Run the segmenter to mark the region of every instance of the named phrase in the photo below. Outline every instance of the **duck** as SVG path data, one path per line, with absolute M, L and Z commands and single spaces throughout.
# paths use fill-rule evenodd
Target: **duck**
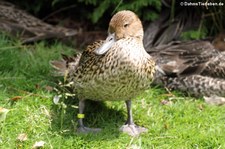
M 23 10 L 17 7 L 13 4 L 9 2 L 4 1 L 0 1 L 0 30 L 12 34 L 12 35 L 17 37 L 19 35 L 20 39 L 21 39 L 23 44 L 33 43 L 34 42 L 45 39 L 55 38 L 60 39 L 62 38 L 74 36 L 78 34 L 79 32 L 78 30 L 65 28 L 66 27 L 55 26 L 47 23 L 35 17 Z
M 71 85 L 72 89 L 79 101 L 78 108 L 79 106 L 78 121 L 78 126 L 77 131 L 82 133 L 97 132 L 102 129 L 96 128 L 89 128 L 84 125 L 84 112 L 86 99 L 98 101 L 125 101 L 127 109 L 127 120 L 123 126 L 119 130 L 132 136 L 137 136 L 140 134 L 148 131 L 148 129 L 137 125 L 134 122 L 132 114 L 132 99 L 134 98 L 150 87 L 154 77 L 157 68 L 153 59 L 146 51 L 143 44 L 143 37 L 144 33 L 142 24 L 138 16 L 133 12 L 129 10 L 122 10 L 113 15 L 109 23 L 107 39 L 103 40 L 97 41 L 87 47 L 80 56 L 76 57 L 73 61 L 73 58 L 64 58 L 64 61 L 59 62 L 53 61 L 52 63 L 53 67 L 64 72 L 67 70 L 67 80 Z M 76 62 L 78 58 L 80 62 Z
M 225 97 L 225 56 L 224 51 L 220 49 L 215 45 L 211 42 L 207 40 L 195 40 L 191 41 L 176 41 L 166 45 L 162 45 L 146 50 L 154 59 L 159 67 L 164 71 L 165 75 L 161 77 L 157 77 L 155 84 L 161 84 L 167 88 L 171 90 L 179 90 L 183 92 L 187 93 L 196 97 L 207 97 L 207 99 L 215 100 L 215 98 L 210 98 L 216 96 L 221 97 Z M 225 45 L 224 41 L 219 42 Z M 216 38 L 214 39 L 217 41 L 220 39 Z
M 147 51 L 150 55 L 154 57 L 155 60 L 160 66 L 167 74 L 167 75 L 171 75 L 175 73 L 180 76 L 184 75 L 199 74 L 206 76 L 221 78 L 225 78 L 225 62 L 224 58 L 225 54 L 221 51 L 216 48 L 213 44 L 208 41 L 200 40 L 195 40 L 191 41 L 184 41 L 180 42 L 180 41 L 171 42 L 170 44 L 162 45 L 149 49 L 147 49 Z

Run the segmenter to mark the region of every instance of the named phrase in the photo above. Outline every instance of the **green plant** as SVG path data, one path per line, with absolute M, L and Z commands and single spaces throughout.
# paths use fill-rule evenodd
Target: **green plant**
M 84 3 L 86 4 L 84 5 L 91 5 L 95 7 L 92 14 L 91 12 L 89 15 L 89 18 L 91 18 L 92 22 L 95 23 L 100 19 L 107 10 L 111 10 L 110 11 L 112 16 L 116 11 L 127 9 L 134 11 L 141 17 L 146 21 L 149 21 L 155 19 L 158 15 L 158 13 L 154 11 L 153 11 L 155 8 L 155 10 L 160 11 L 161 6 L 161 2 L 157 0 L 148 0 L 130 1 L 117 0 L 111 1 L 105 0 L 101 1 L 93 0 L 79 0 L 79 2 Z M 151 9 L 149 9 L 150 7 L 154 8 L 152 11 Z
M 82 14 L 84 18 L 85 17 L 89 19 L 94 23 L 96 23 L 103 17 L 105 13 L 112 15 L 117 11 L 124 9 L 129 9 L 134 11 L 141 17 L 143 17 L 144 21 L 149 21 L 154 19 L 157 18 L 159 12 L 161 8 L 161 2 L 157 0 L 148 0 L 130 1 L 116 0 L 112 1 L 106 0 L 101 1 L 95 0 L 80 0 L 72 2 L 68 0 L 43 0 L 35 1 L 35 5 L 31 2 L 24 0 L 23 0 L 18 3 L 18 1 L 10 0 L 13 2 L 19 5 L 23 8 L 24 8 L 28 11 L 38 16 L 44 13 L 52 13 L 49 11 L 55 11 L 58 9 L 72 5 L 76 5 L 78 9 L 79 8 L 85 8 L 81 10 L 80 9 L 78 16 Z
M 183 32 L 181 34 L 181 38 L 184 40 L 192 40 L 199 39 L 203 39 L 207 37 L 207 30 L 204 26 L 204 28 L 200 30 L 194 30 Z

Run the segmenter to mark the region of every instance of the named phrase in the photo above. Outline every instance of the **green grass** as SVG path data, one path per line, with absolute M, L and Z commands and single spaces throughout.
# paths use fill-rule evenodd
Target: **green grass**
M 220 107 L 207 105 L 202 99 L 198 100 L 176 93 L 176 97 L 172 98 L 166 95 L 167 93 L 164 89 L 156 88 L 149 89 L 140 96 L 133 103 L 133 109 L 135 122 L 148 128 L 149 132 L 138 137 L 134 138 L 119 132 L 118 129 L 126 120 L 126 109 L 123 102 L 90 102 L 87 107 L 85 123 L 89 126 L 94 127 L 100 127 L 104 130 L 97 134 L 80 135 L 75 132 L 77 123 L 76 119 L 77 109 L 72 106 L 77 104 L 77 100 L 69 99 L 65 99 L 66 107 L 63 108 L 54 104 L 52 100 L 55 93 L 45 89 L 50 86 L 54 87 L 57 83 L 57 78 L 52 76 L 52 70 L 49 65 L 49 61 L 55 59 L 59 59 L 60 53 L 73 54 L 73 49 L 59 43 L 54 43 L 49 46 L 45 41 L 34 45 L 23 46 L 18 41 L 14 41 L 2 35 L 1 34 L 0 39 L 0 106 L 10 110 L 4 122 L 0 122 L 0 149 L 6 149 L 21 148 L 30 149 L 36 141 L 45 141 L 44 148 L 64 149 L 73 148 L 110 148 L 114 149 L 127 148 L 131 149 L 144 148 L 148 149 L 151 148 L 168 149 L 181 148 L 225 148 L 225 107 Z M 22 133 L 27 134 L 28 139 L 23 142 L 17 140 L 18 135 Z M 172 103 L 168 105 L 161 104 L 161 100 L 170 99 Z M 18 96 L 19 100 L 13 103 L 11 99 Z

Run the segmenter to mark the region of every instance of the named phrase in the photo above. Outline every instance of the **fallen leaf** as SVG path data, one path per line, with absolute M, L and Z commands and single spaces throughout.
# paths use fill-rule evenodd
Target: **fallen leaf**
M 23 98 L 22 97 L 22 96 L 17 96 L 13 97 L 9 99 L 13 101 L 17 101 Z
M 0 107 L 0 122 L 5 120 L 6 118 L 6 116 L 9 111 L 10 110 Z
M 44 147 L 45 142 L 43 141 L 37 141 L 39 142 L 35 142 L 35 143 L 32 147 L 32 149 L 36 149 Z
M 35 86 L 36 89 L 39 89 L 40 87 L 39 83 L 38 85 L 37 83 Z
M 165 129 L 169 129 L 169 125 L 166 123 L 165 122 L 164 127 Z
M 202 110 L 200 111 L 204 110 L 204 108 L 203 104 L 199 104 L 201 105 L 198 105 L 199 110 Z
M 163 105 L 172 105 L 172 101 L 168 100 L 162 100 L 160 103 Z
M 49 86 L 45 86 L 45 89 L 48 91 L 53 91 L 53 87 Z
M 27 139 L 27 134 L 26 133 L 22 133 L 17 136 L 17 140 L 23 142 L 27 140 L 28 138 Z

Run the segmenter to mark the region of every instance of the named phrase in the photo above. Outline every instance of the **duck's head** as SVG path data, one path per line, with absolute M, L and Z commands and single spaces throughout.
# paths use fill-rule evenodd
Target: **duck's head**
M 121 39 L 128 38 L 136 38 L 142 42 L 144 33 L 143 31 L 143 27 L 141 22 L 137 15 L 133 12 L 128 10 L 124 10 L 116 13 L 112 18 L 109 24 L 108 33 L 108 35 L 105 41 L 102 45 L 102 46 L 95 50 L 95 53 L 98 55 L 102 55 L 106 53 L 113 45 L 115 42 Z

